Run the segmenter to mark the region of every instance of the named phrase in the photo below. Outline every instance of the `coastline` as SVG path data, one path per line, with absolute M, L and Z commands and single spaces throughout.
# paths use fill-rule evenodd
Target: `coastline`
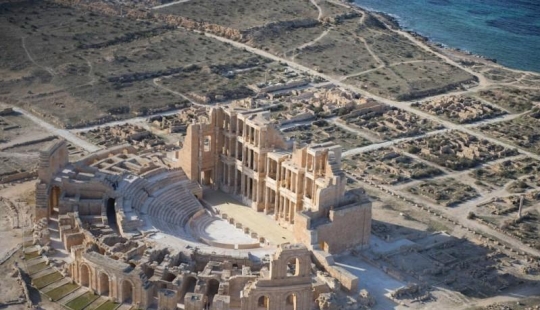
M 408 33 L 420 40 L 431 46 L 434 46 L 438 48 L 462 53 L 472 57 L 476 57 L 490 62 L 494 64 L 498 64 L 497 59 L 488 57 L 470 52 L 470 51 L 459 48 L 449 46 L 443 43 L 435 41 L 428 36 L 422 34 L 416 30 L 411 29 L 405 26 L 400 22 L 399 17 L 393 14 L 365 7 L 362 6 L 354 2 L 350 2 L 351 5 L 355 7 L 365 11 L 383 16 L 387 21 L 389 21 L 395 30 L 400 30 Z M 515 69 L 515 70 L 526 71 L 524 70 Z
M 450 46 L 440 42 L 435 41 L 428 36 L 421 33 L 417 30 L 411 29 L 405 26 L 400 21 L 400 17 L 394 14 L 378 10 L 363 6 L 353 1 L 341 0 L 348 5 L 353 8 L 359 9 L 382 17 L 389 23 L 392 29 L 402 31 L 407 33 L 419 40 L 423 42 L 431 48 L 447 53 L 449 57 L 454 57 L 458 60 L 465 61 L 474 61 L 481 62 L 504 69 L 516 72 L 520 72 L 528 74 L 540 75 L 540 72 L 509 67 L 499 63 L 496 58 L 492 58 L 457 47 Z

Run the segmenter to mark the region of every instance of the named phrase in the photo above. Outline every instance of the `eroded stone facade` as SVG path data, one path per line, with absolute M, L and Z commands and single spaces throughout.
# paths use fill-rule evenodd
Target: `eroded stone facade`
M 297 240 L 311 247 L 320 248 L 331 253 L 337 253 L 368 243 L 371 224 L 371 205 L 361 191 L 345 192 L 346 177 L 341 169 L 341 147 L 331 142 L 322 144 L 305 146 L 286 139 L 269 121 L 269 112 L 262 110 L 248 110 L 224 108 L 216 108 L 211 111 L 208 123 L 195 124 L 188 127 L 183 149 L 174 154 L 176 165 L 182 168 L 191 180 L 219 189 L 234 196 L 257 211 L 272 215 L 279 224 L 294 231 Z M 354 238 L 342 238 L 345 234 Z

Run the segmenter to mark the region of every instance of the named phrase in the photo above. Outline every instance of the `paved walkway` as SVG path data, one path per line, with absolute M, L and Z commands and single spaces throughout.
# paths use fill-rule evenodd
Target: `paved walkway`
M 89 152 L 94 152 L 100 150 L 101 148 L 78 137 L 67 130 L 58 128 L 51 124 L 39 118 L 27 111 L 19 107 L 14 107 L 13 110 L 22 114 L 29 119 L 38 125 L 42 127 L 51 133 L 58 136 L 63 138 L 75 145 L 84 149 Z
M 275 245 L 285 243 L 287 242 L 294 243 L 294 238 L 292 232 L 278 225 L 271 217 L 259 212 L 257 212 L 250 208 L 241 204 L 230 196 L 220 191 L 209 190 L 205 190 L 204 195 L 204 200 L 212 207 L 219 210 L 221 214 L 225 213 L 230 218 L 234 218 L 235 223 L 241 223 L 243 228 L 248 227 L 250 231 L 255 232 L 260 236 L 264 237 L 269 242 Z
M 205 238 L 209 239 L 213 241 L 222 243 L 245 244 L 251 244 L 257 242 L 248 235 L 244 233 L 241 230 L 230 224 L 227 221 L 219 219 L 219 220 L 212 221 L 209 225 L 204 228 Z

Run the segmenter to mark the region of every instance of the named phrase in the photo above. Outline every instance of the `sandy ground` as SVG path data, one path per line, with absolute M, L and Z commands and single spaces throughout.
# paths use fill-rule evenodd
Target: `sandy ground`
M 228 215 L 229 218 L 234 218 L 237 223 L 241 223 L 244 227 L 248 227 L 252 232 L 256 232 L 258 236 L 262 236 L 272 244 L 279 244 L 289 242 L 294 242 L 294 237 L 291 231 L 280 227 L 272 218 L 243 205 L 232 198 L 230 196 L 219 191 L 213 191 L 209 190 L 204 192 L 204 200 L 213 207 L 220 210 L 220 213 L 224 213 Z

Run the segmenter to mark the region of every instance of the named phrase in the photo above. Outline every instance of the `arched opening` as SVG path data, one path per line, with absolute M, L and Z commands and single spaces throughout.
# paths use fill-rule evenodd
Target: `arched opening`
M 286 310 L 297 310 L 297 298 L 296 294 L 292 293 L 293 294 L 288 295 L 286 299 Z
M 109 296 L 109 276 L 105 273 L 100 273 L 99 278 L 99 287 L 98 285 L 99 293 L 100 295 Z
M 216 294 L 218 294 L 219 288 L 219 281 L 215 279 L 212 279 L 208 281 L 207 286 L 207 306 L 208 306 L 212 305 L 213 299 Z
M 116 216 L 115 205 L 115 199 L 110 197 L 107 201 L 106 212 L 107 217 L 109 226 L 115 231 L 118 232 L 118 228 Z
M 287 261 L 287 276 L 297 276 L 299 275 L 300 267 L 299 259 L 295 258 L 292 258 Z
M 133 286 L 131 282 L 126 280 L 122 282 L 122 302 L 129 303 L 131 303 L 133 299 Z
M 257 306 L 259 310 L 266 309 L 270 309 L 270 306 L 269 297 L 264 295 L 259 297 L 257 302 Z
M 81 286 L 84 286 L 89 287 L 90 285 L 90 271 L 88 266 L 86 265 L 81 265 L 80 268 L 80 282 Z
M 194 277 L 189 276 L 187 278 L 182 285 L 181 295 L 180 297 L 180 301 L 183 305 L 185 296 L 188 293 L 194 293 L 197 281 L 198 280 Z
M 204 185 L 208 186 L 212 184 L 213 184 L 212 173 L 213 175 L 213 170 L 206 170 L 201 172 L 201 181 L 202 185 Z
M 58 208 L 60 196 L 61 194 L 61 189 L 57 186 L 53 186 L 51 189 L 51 191 L 49 197 L 49 216 L 51 216 L 54 212 L 57 212 L 57 210 L 55 211 L 55 208 Z
M 163 280 L 168 282 L 172 282 L 176 277 L 176 275 L 172 273 L 168 272 L 165 272 L 163 276 Z

